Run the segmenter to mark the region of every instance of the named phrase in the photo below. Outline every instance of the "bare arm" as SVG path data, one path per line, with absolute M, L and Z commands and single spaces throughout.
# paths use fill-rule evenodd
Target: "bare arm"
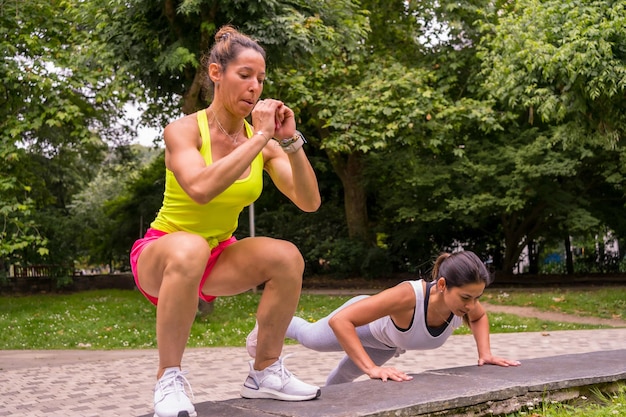
M 316 211 L 321 203 L 317 178 L 303 148 L 291 154 L 285 154 L 276 141 L 270 141 L 264 151 L 266 169 L 278 189 L 303 211 L 310 212 Z M 277 110 L 277 128 L 274 136 L 281 139 L 293 137 L 295 131 L 295 123 L 293 111 L 284 105 Z
M 268 146 L 268 142 L 275 133 L 276 127 L 275 116 L 282 103 L 275 100 L 263 100 L 258 102 L 252 112 L 252 117 L 254 124 L 254 135 L 229 153 L 207 165 L 199 151 L 201 144 L 201 138 L 195 113 L 174 121 L 165 128 L 164 139 L 166 147 L 165 160 L 167 168 L 173 172 L 178 182 L 186 193 L 199 204 L 206 204 L 234 183 L 248 168 L 258 153 Z
M 479 358 L 478 361 L 478 365 L 481 366 L 485 364 L 492 364 L 506 367 L 509 366 L 516 366 L 520 365 L 520 362 L 498 357 L 492 355 L 490 347 L 490 334 L 488 317 L 484 308 L 477 300 L 476 305 L 474 309 L 472 309 L 469 315 L 469 325 L 476 343 Z
M 267 142 L 266 138 L 261 135 L 257 134 L 236 148 L 231 153 L 207 166 L 199 151 L 201 140 L 195 113 L 169 124 L 164 131 L 165 151 L 165 161 L 167 168 L 173 172 L 178 182 L 186 193 L 198 204 L 205 204 L 213 199 L 236 181 L 250 165 L 254 158 L 263 148 Z
M 317 210 L 321 203 L 321 198 L 319 192 L 317 178 L 303 148 L 290 155 L 285 154 L 276 142 L 270 141 L 267 146 L 265 154 L 270 155 L 269 160 L 266 164 L 266 168 L 270 176 L 278 189 L 303 211 L 309 212 L 313 212 Z
M 388 315 L 412 315 L 415 307 L 415 297 L 411 285 L 407 283 L 401 283 L 380 293 L 357 302 L 336 313 L 329 321 L 329 325 L 333 330 L 339 342 L 346 353 L 357 366 L 372 379 L 403 381 L 413 379 L 406 374 L 392 367 L 379 367 L 374 363 L 365 350 L 356 332 L 356 327 L 361 326 Z

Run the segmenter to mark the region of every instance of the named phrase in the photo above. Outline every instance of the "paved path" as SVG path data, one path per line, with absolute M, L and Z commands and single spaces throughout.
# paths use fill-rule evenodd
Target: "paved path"
M 41 417 L 93 417 L 140 416 L 152 413 L 152 393 L 158 353 L 154 350 L 130 350 L 126 351 L 0 351 L 0 416 Z M 575 353 L 583 353 L 623 349 L 626 345 L 626 328 L 611 329 L 525 333 L 495 334 L 491 337 L 493 354 L 521 360 L 539 358 Z M 187 350 L 182 366 L 189 371 L 188 378 L 194 389 L 195 403 L 239 398 L 239 390 L 248 372 L 248 358 L 244 348 L 195 348 Z M 411 351 L 388 363 L 410 373 L 472 365 L 476 363 L 476 349 L 471 335 L 452 336 L 444 346 L 436 350 L 419 352 Z M 341 357 L 342 353 L 318 353 L 296 345 L 286 345 L 284 353 L 296 353 L 286 361 L 288 368 L 305 381 L 323 386 L 325 377 Z

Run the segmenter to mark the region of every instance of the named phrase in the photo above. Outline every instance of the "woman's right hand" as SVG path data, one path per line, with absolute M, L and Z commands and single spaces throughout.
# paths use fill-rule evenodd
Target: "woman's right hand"
M 377 366 L 372 368 L 366 372 L 368 376 L 372 379 L 380 379 L 383 381 L 391 380 L 399 382 L 412 380 L 413 377 L 393 367 L 381 367 Z
M 279 110 L 284 104 L 280 101 L 272 99 L 266 99 L 262 100 L 259 100 L 252 111 L 252 124 L 255 130 L 264 132 L 265 136 L 272 139 L 275 135 L 277 127 L 277 115 Z

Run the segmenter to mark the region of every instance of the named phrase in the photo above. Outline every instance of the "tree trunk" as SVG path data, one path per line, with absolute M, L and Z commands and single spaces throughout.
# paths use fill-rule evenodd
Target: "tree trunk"
M 339 177 L 342 183 L 344 191 L 344 205 L 349 236 L 351 238 L 365 242 L 369 242 L 370 239 L 368 227 L 369 222 L 367 209 L 366 196 L 363 179 L 363 153 L 356 152 L 345 156 L 338 154 L 329 154 L 329 158 L 335 171 Z
M 194 68 L 189 65 L 184 70 L 184 78 L 188 80 L 192 78 L 192 83 L 183 94 L 183 99 L 182 110 L 183 114 L 190 114 L 209 105 L 202 95 L 204 84 L 205 70 L 201 64 Z M 174 0 L 166 0 L 164 4 L 164 15 L 167 19 L 170 25 L 172 31 L 178 39 L 183 40 L 186 36 L 186 32 L 188 29 L 188 23 L 184 17 L 177 12 L 178 1 Z M 201 53 L 208 53 L 209 47 L 212 43 L 212 34 L 205 29 L 201 29 L 199 40 L 197 47 Z M 215 4 L 211 7 L 205 7 L 201 9 L 201 21 L 206 22 L 215 22 L 215 17 L 218 11 L 218 5 Z
M 503 272 L 508 273 L 512 272 L 515 265 L 518 261 L 524 247 L 527 246 L 529 251 L 529 266 L 530 272 L 538 267 L 536 259 L 533 259 L 536 248 L 531 247 L 534 240 L 543 227 L 541 220 L 546 203 L 534 205 L 528 212 L 528 210 L 524 213 L 519 212 L 503 213 L 501 216 L 501 223 L 504 236 L 504 240 L 505 250 L 503 262 Z
M 566 271 L 567 275 L 573 275 L 574 273 L 573 257 L 571 247 L 571 242 L 569 234 L 567 234 L 565 239 L 564 241 L 566 256 Z
M 206 106 L 205 105 L 202 95 L 203 87 L 203 81 L 204 77 L 203 70 L 200 65 L 196 70 L 193 81 L 190 87 L 184 92 L 183 99 L 182 112 L 187 115 L 192 113 Z

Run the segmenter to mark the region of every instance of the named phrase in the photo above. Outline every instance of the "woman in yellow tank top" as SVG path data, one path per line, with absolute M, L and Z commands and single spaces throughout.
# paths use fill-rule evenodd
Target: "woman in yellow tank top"
M 196 311 L 198 296 L 208 301 L 217 296 L 235 295 L 264 284 L 264 291 L 257 311 L 258 331 L 257 356 L 250 364 L 250 372 L 243 385 L 241 395 L 247 398 L 270 398 L 292 401 L 310 400 L 319 396 L 320 388 L 302 382 L 285 369 L 281 355 L 285 333 L 298 304 L 304 267 L 303 257 L 293 243 L 267 237 L 252 237 L 237 241 L 233 236 L 241 210 L 261 194 L 263 169 L 267 172 L 280 191 L 302 210 L 308 212 L 317 211 L 321 201 L 315 174 L 302 146 L 304 139 L 297 130 L 293 111 L 281 101 L 271 99 L 259 100 L 265 77 L 265 52 L 256 42 L 227 25 L 217 32 L 214 45 L 203 61 L 213 93 L 213 100 L 208 108 L 174 121 L 164 129 L 166 182 L 163 205 L 146 236 L 135 243 L 131 252 L 131 264 L 138 288 L 157 308 L 156 326 L 159 361 L 154 397 L 155 417 L 195 417 L 196 412 L 185 388 L 190 386 L 180 367 L 182 359 Z M 251 114 L 252 125 L 244 121 Z

